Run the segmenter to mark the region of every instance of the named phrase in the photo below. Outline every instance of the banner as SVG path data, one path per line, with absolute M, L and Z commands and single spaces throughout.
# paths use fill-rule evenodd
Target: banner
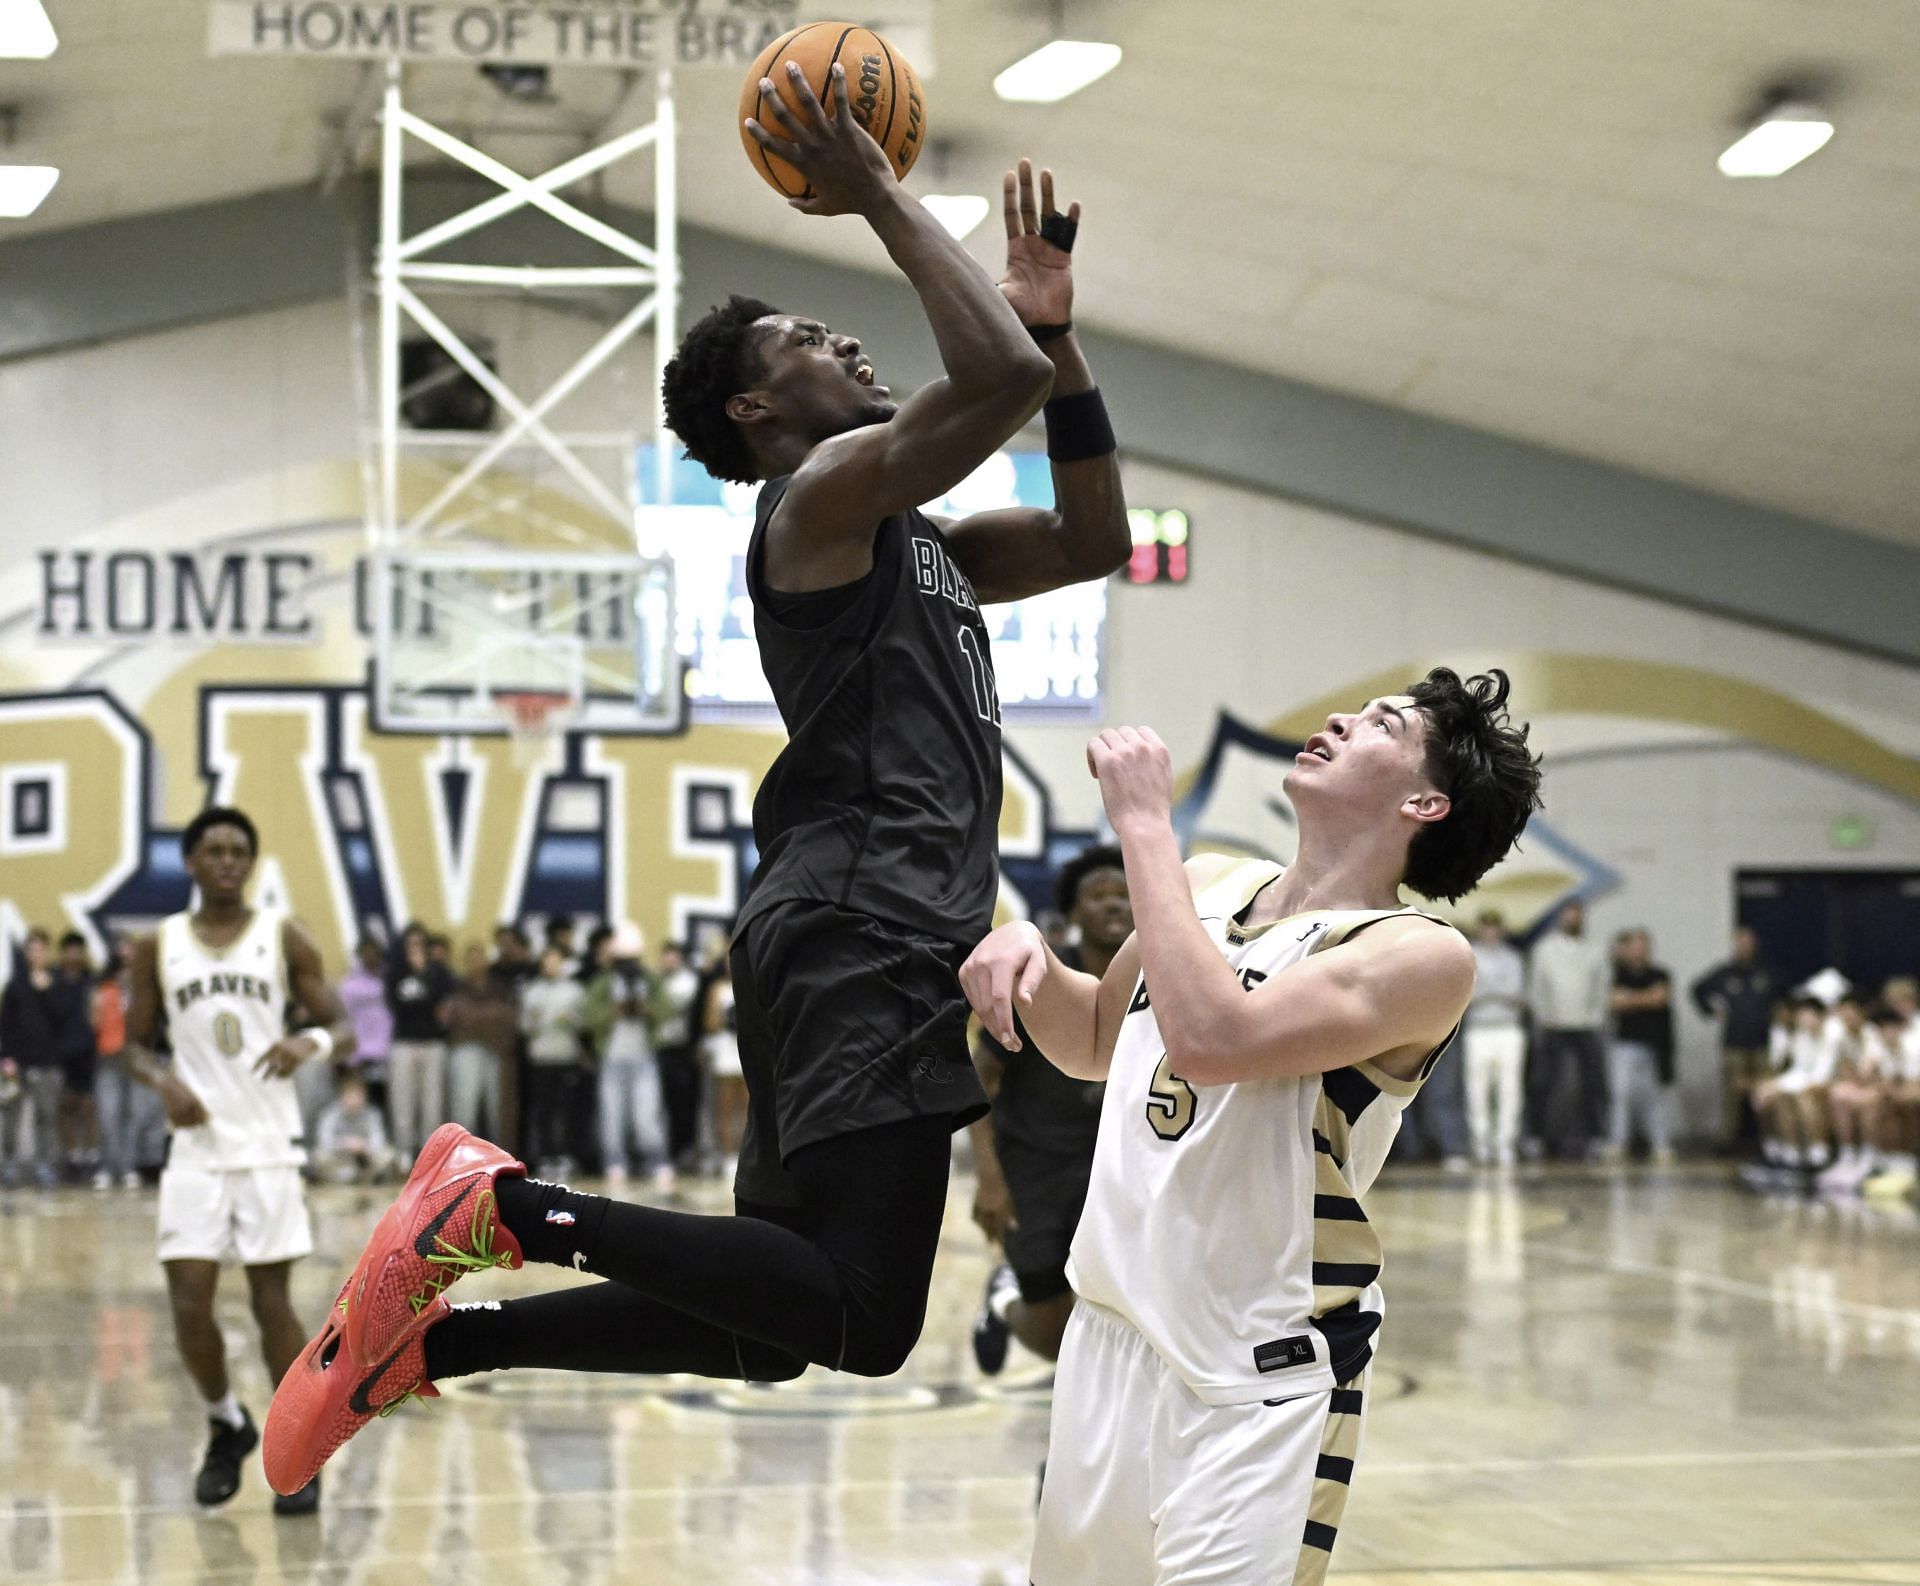
M 209 0 L 209 50 L 215 56 L 241 55 L 625 68 L 722 66 L 744 70 L 769 43 L 811 18 L 796 0 L 637 0 L 621 4 L 524 4 L 447 0 Z M 884 33 L 925 78 L 932 75 L 932 0 L 886 0 L 877 14 L 860 13 L 860 20 Z

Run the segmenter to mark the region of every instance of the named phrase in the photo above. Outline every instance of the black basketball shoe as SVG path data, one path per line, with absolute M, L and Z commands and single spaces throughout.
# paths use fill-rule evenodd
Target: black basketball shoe
M 972 1348 L 979 1369 L 986 1375 L 995 1376 L 1003 1369 L 1009 1352 L 1010 1328 L 995 1308 L 995 1301 L 1008 1291 L 1018 1292 L 1017 1278 L 1009 1266 L 1002 1264 L 995 1267 L 989 1277 L 980 1308 L 972 1329 Z
M 297 1516 L 314 1514 L 318 1511 L 321 1489 L 320 1478 L 317 1474 L 301 1488 L 289 1495 L 276 1495 L 273 1502 L 273 1513 L 278 1516 Z
M 195 1481 L 195 1501 L 206 1508 L 225 1504 L 239 1489 L 243 1461 L 259 1446 L 259 1431 L 243 1406 L 241 1426 L 235 1428 L 220 1418 L 209 1418 L 211 1434 L 204 1459 Z

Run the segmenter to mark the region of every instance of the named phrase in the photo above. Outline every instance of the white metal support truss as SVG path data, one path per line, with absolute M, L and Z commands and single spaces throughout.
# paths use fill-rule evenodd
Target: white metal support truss
M 670 449 L 658 403 L 659 379 L 677 339 L 679 282 L 675 115 L 670 71 L 659 73 L 655 119 L 530 179 L 404 108 L 399 67 L 388 67 L 382 121 L 380 230 L 375 270 L 379 321 L 378 402 L 378 500 L 370 504 L 369 539 L 376 550 L 401 551 L 448 531 L 447 510 L 508 451 L 530 439 L 596 504 L 639 534 L 638 501 L 630 466 L 623 469 L 630 487 L 624 500 L 582 460 L 581 451 L 628 444 L 628 436 L 555 433 L 546 415 L 644 329 L 654 327 L 656 501 L 670 504 Z M 524 401 L 421 298 L 414 284 L 506 293 L 633 288 L 646 294 L 543 393 Z M 400 374 L 403 316 L 438 343 L 461 369 L 487 390 L 512 421 L 498 433 L 475 437 L 413 436 L 402 428 Z M 626 262 L 597 267 L 507 266 L 427 261 L 426 255 L 522 208 L 535 208 Z M 497 184 L 502 192 L 412 236 L 403 234 L 404 144 L 409 136 Z M 648 146 L 655 154 L 655 238 L 650 246 L 587 213 L 558 194 L 561 190 Z M 410 447 L 456 447 L 465 439 L 475 452 L 424 507 L 403 522 L 398 495 L 402 458 Z
M 678 334 L 677 150 L 671 73 L 658 75 L 655 118 L 534 177 L 524 176 L 405 107 L 400 64 L 390 63 L 381 100 L 380 207 L 374 274 L 378 353 L 366 529 L 374 566 L 375 720 L 384 730 L 454 732 L 501 730 L 494 705 L 507 688 L 554 688 L 571 695 L 577 724 L 612 731 L 673 730 L 684 712 L 672 647 L 673 569 L 647 528 L 636 471 L 643 426 L 560 431 L 553 411 L 646 329 L 653 329 L 653 501 L 671 504 L 671 446 L 658 391 Z M 422 295 L 448 289 L 479 295 L 634 292 L 633 304 L 543 392 L 518 394 Z M 430 338 L 493 399 L 503 418 L 494 432 L 408 431 L 401 414 L 401 352 L 410 325 Z M 532 208 L 607 251 L 610 261 L 599 265 L 480 264 L 427 258 L 503 217 Z M 498 185 L 500 192 L 410 236 L 404 231 L 407 141 L 411 139 Z M 561 195 L 569 186 L 649 147 L 655 158 L 654 234 L 650 243 L 626 234 Z M 536 449 L 631 536 L 613 549 L 535 507 L 527 480 L 494 470 L 508 454 Z M 637 638 L 618 667 L 574 632 L 591 602 L 547 608 L 538 594 L 555 580 L 573 580 L 581 589 L 620 590 L 632 613 L 617 626 Z M 401 465 L 410 453 L 457 458 L 466 453 L 427 502 L 402 516 Z M 473 519 L 505 511 L 524 521 L 526 538 L 512 549 L 472 535 Z M 617 457 L 621 490 L 585 459 Z

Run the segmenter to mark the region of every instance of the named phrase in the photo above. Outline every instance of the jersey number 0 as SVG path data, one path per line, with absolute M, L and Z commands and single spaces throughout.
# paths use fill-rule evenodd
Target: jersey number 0
M 1163 1053 L 1150 1086 L 1145 1115 L 1154 1132 L 1163 1140 L 1179 1141 L 1194 1122 L 1197 1100 L 1192 1086 L 1172 1073 L 1167 1055 Z

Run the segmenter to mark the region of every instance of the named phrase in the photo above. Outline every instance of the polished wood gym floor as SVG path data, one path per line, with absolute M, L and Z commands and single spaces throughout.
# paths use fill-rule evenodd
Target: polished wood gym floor
M 0 1194 L 0 1582 L 97 1586 L 119 1583 L 541 1586 L 1021 1586 L 1047 1418 L 1046 1371 L 1019 1353 L 999 1381 L 979 1378 L 966 1339 L 987 1259 L 957 1179 L 925 1337 L 907 1373 L 882 1384 L 812 1374 L 785 1390 L 754 1391 L 693 1381 L 529 1375 L 483 1379 L 371 1427 L 331 1465 L 318 1518 L 275 1521 L 256 1462 L 235 1501 L 207 1515 L 189 1497 L 204 1426 L 173 1347 L 152 1246 L 153 1192 Z M 1345 1586 L 1617 1586 L 1920 1582 L 1920 1215 L 1898 1209 L 1755 1199 L 1730 1188 L 1724 1170 L 1702 1166 L 1472 1178 L 1390 1167 L 1369 1201 L 1387 1242 L 1389 1318 L 1362 1461 L 1332 1568 Z M 301 1268 L 295 1293 L 316 1321 L 385 1198 L 340 1188 L 315 1192 L 320 1253 Z M 262 1418 L 269 1398 L 237 1273 L 222 1294 L 241 1395 Z M 462 1298 L 533 1289 L 556 1275 L 530 1272 L 463 1284 Z

